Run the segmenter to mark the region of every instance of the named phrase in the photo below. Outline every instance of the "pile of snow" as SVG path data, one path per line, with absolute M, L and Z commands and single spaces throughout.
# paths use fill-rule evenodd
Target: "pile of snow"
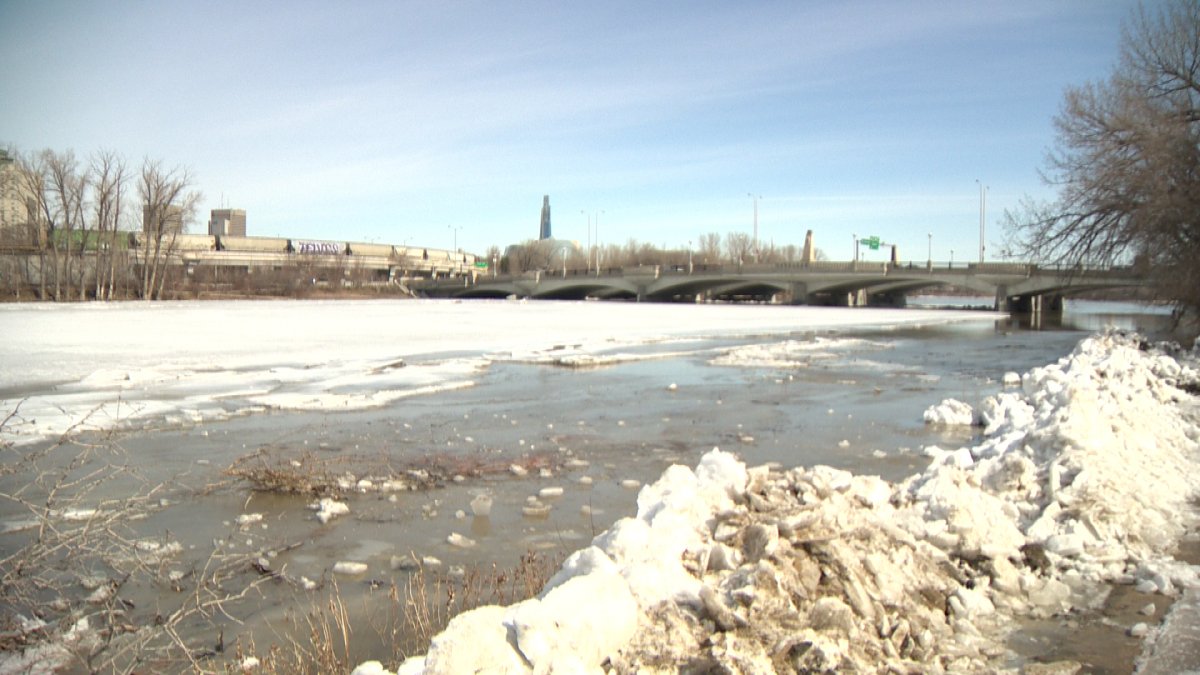
M 949 397 L 938 404 L 930 406 L 923 414 L 924 420 L 927 424 L 945 426 L 971 426 L 976 424 L 978 419 L 974 410 L 969 404 Z
M 1143 578 L 1165 593 L 1195 577 L 1191 570 L 1167 563 L 1167 555 L 1196 516 L 1188 503 L 1200 490 L 1196 408 L 1179 404 L 1193 399 L 1175 384 L 1199 379 L 1196 369 L 1158 352 L 1144 351 L 1136 338 L 1111 333 L 1086 339 L 1056 364 L 1032 370 L 1022 378 L 1021 392 L 1003 391 L 981 404 L 986 440 L 966 452 L 943 453 L 924 473 L 905 482 L 902 491 L 909 530 L 963 558 L 1026 561 L 1034 568 L 1051 566 L 1050 574 L 1071 582 Z
M 508 607 L 488 606 L 460 615 L 431 644 L 429 654 L 403 662 L 400 673 L 527 672 L 677 671 L 681 668 L 742 672 L 813 671 L 979 672 L 993 669 L 1013 617 L 1059 612 L 1098 596 L 1098 581 L 1138 582 L 1141 590 L 1167 593 L 1199 582 L 1193 569 L 1170 559 L 1171 548 L 1195 519 L 1189 503 L 1200 491 L 1200 428 L 1194 399 L 1175 384 L 1200 382 L 1195 366 L 1141 348 L 1134 338 L 1111 334 L 1085 339 L 1069 357 L 1024 375 L 1019 392 L 1007 391 L 984 402 L 986 440 L 977 447 L 938 454 L 927 471 L 898 485 L 826 467 L 785 471 L 746 467 L 731 455 L 713 449 L 694 470 L 675 465 L 639 493 L 637 516 L 621 520 L 567 560 L 539 597 Z M 358 674 L 387 672 L 375 661 L 356 669 Z

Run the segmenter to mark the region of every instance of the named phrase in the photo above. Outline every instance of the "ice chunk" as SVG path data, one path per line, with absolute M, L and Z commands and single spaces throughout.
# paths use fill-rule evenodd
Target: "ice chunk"
M 509 627 L 504 623 L 510 609 L 492 605 L 477 608 L 459 615 L 452 619 L 444 630 L 432 639 L 424 666 L 427 673 L 476 673 L 480 672 L 525 673 L 529 671 L 524 658 L 509 642 Z
M 638 606 L 622 577 L 610 571 L 598 571 L 574 577 L 555 587 L 540 598 L 521 603 L 515 607 L 506 623 L 514 628 L 518 649 L 536 672 L 595 672 L 606 658 L 614 654 L 632 638 L 637 627 L 639 615 Z
M 309 505 L 309 508 L 316 511 L 315 517 L 323 524 L 329 523 L 327 522 L 337 516 L 349 513 L 349 509 L 346 503 L 327 498 L 322 498 L 317 502 Z
M 927 424 L 947 426 L 970 426 L 977 423 L 977 417 L 972 407 L 968 404 L 953 398 L 944 399 L 941 403 L 929 407 L 924 413 L 924 420 Z
M 482 492 L 471 499 L 470 506 L 473 515 L 480 517 L 486 517 L 490 515 L 493 504 L 493 496 Z
M 338 561 L 333 568 L 333 573 L 351 576 L 363 574 L 368 570 L 368 565 L 362 562 L 348 561 Z

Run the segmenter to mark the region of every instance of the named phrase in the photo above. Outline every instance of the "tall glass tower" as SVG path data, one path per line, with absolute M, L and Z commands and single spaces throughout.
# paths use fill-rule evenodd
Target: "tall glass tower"
M 551 229 L 551 221 L 549 200 L 549 196 L 545 194 L 541 214 L 539 239 L 544 240 L 552 238 Z

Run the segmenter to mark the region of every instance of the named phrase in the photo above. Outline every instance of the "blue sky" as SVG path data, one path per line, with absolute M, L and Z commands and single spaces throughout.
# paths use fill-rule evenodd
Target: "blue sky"
M 201 214 L 223 205 L 247 210 L 250 235 L 403 243 L 478 252 L 537 236 L 543 194 L 550 194 L 555 236 L 588 243 L 588 213 L 599 213 L 599 239 L 605 243 L 645 242 L 682 248 L 708 232 L 752 231 L 753 194 L 758 196 L 759 237 L 778 244 L 801 243 L 808 228 L 831 259 L 849 258 L 853 232 L 898 244 L 902 259 L 925 259 L 930 233 L 935 260 L 978 258 L 980 201 L 978 179 L 987 185 L 987 257 L 1000 254 L 1003 212 L 1025 195 L 1052 196 L 1039 177 L 1064 88 L 1107 76 L 1117 59 L 1120 26 L 1137 4 L 1131 0 L 1018 0 L 1011 2 L 276 2 L 81 2 L 0 0 L 0 140 L 22 151 L 114 149 L 136 163 L 145 155 L 190 168 L 203 197 Z

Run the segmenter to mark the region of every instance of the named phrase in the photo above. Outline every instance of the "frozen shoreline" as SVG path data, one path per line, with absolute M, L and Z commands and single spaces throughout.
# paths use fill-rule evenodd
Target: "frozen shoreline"
M 1170 557 L 1172 548 L 1197 519 L 1190 502 L 1200 491 L 1200 429 L 1195 398 L 1175 385 L 1200 383 L 1196 355 L 1146 352 L 1136 338 L 1111 333 L 1083 340 L 1070 356 L 1022 375 L 1019 390 L 1003 391 L 981 405 L 986 439 L 975 447 L 935 452 L 935 462 L 923 473 L 898 484 L 825 467 L 787 470 L 747 467 L 720 450 L 704 456 L 696 470 L 675 466 L 639 494 L 637 516 L 622 520 L 568 560 L 540 597 L 507 608 L 489 607 L 462 614 L 433 642 L 429 654 L 402 663 L 398 673 L 450 672 L 482 666 L 514 672 L 582 671 L 674 670 L 683 663 L 705 663 L 756 672 L 789 667 L 871 669 L 883 662 L 904 671 L 982 672 L 1007 667 L 1003 638 L 1021 616 L 1047 616 L 1090 605 L 1102 582 L 1126 583 L 1169 596 L 1200 582 L 1195 569 Z M 366 663 L 357 673 L 384 673 L 378 663 Z
M 340 300 L 63 305 L 0 305 L 0 410 L 18 412 L 0 431 L 0 442 L 33 443 L 72 431 L 101 430 L 165 420 L 169 423 L 199 423 L 267 410 L 354 410 L 382 406 L 405 397 L 473 386 L 482 371 L 495 361 L 553 362 L 581 367 L 631 358 L 630 348 L 714 338 L 848 330 L 865 327 L 925 325 L 994 319 L 1001 315 L 988 312 L 723 305 L 654 305 L 627 303 Z

